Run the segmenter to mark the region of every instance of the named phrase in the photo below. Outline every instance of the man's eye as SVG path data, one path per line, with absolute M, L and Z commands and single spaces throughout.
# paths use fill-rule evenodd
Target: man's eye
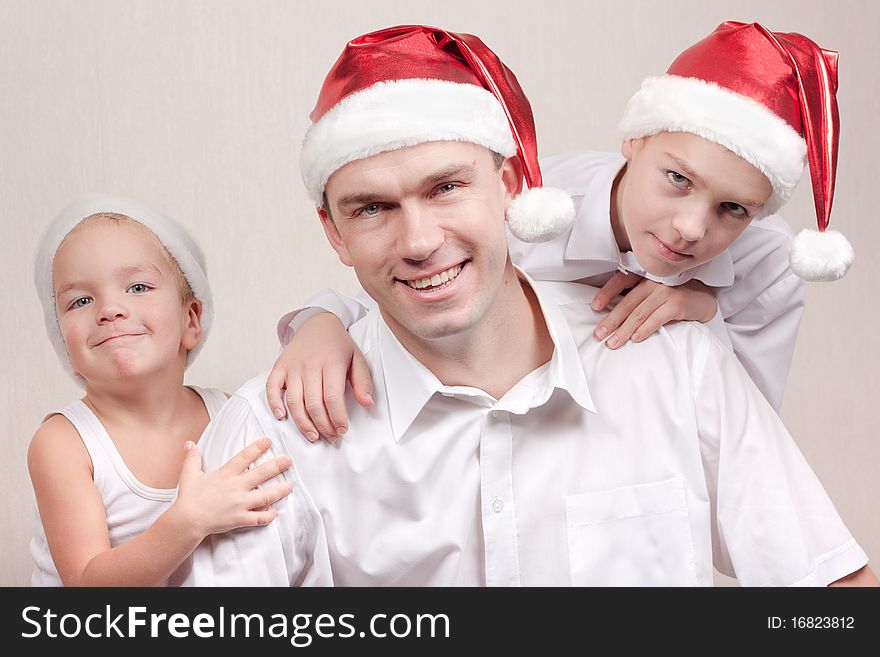
M 448 193 L 453 191 L 460 186 L 455 183 L 446 183 L 437 187 L 436 192 L 442 194 Z
M 667 171 L 666 176 L 670 183 L 678 187 L 684 188 L 689 186 L 691 182 L 688 178 L 674 171 Z
M 381 209 L 378 204 L 371 204 L 366 206 L 365 206 L 358 211 L 358 215 L 370 217 L 375 216 L 379 213 Z

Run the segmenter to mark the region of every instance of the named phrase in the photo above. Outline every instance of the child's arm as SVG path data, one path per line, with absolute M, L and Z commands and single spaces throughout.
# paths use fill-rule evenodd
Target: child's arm
M 291 492 L 287 483 L 263 489 L 255 487 L 290 467 L 290 457 L 279 457 L 251 470 L 247 468 L 268 449 L 270 442 L 267 438 L 253 443 L 217 471 L 209 473 L 201 472 L 198 448 L 192 443 L 182 466 L 177 500 L 148 529 L 130 541 L 116 547 L 110 545 L 105 509 L 94 483 L 90 457 L 74 427 L 61 416 L 53 416 L 40 427 L 29 447 L 28 464 L 46 537 L 59 575 L 66 586 L 151 586 L 164 582 L 206 536 L 238 527 L 269 524 L 277 512 L 267 507 Z
M 707 323 L 715 317 L 718 309 L 713 290 L 698 281 L 693 280 L 676 287 L 667 286 L 630 273 L 617 272 L 596 294 L 590 306 L 597 311 L 604 310 L 614 298 L 625 290 L 630 290 L 597 326 L 594 332 L 596 339 L 602 340 L 609 336 L 605 344 L 612 349 L 620 347 L 630 339 L 637 343 L 656 332 L 662 326 L 672 321 L 692 320 Z
M 344 399 L 346 381 L 350 381 L 356 400 L 366 408 L 372 407 L 372 381 L 363 355 L 348 335 L 346 328 L 364 316 L 373 302 L 367 295 L 362 293 L 352 299 L 339 294 L 332 290 L 323 290 L 309 300 L 303 308 L 287 314 L 280 320 L 277 328 L 279 339 L 284 349 L 274 365 L 267 381 L 267 398 L 274 415 L 280 420 L 287 416 L 284 400 L 299 431 L 311 441 L 316 441 L 321 434 L 332 443 L 348 430 L 348 419 Z
M 306 321 L 278 358 L 267 380 L 268 401 L 276 418 L 281 419 L 287 416 L 282 399 L 282 389 L 286 389 L 285 398 L 293 419 L 301 433 L 313 443 L 321 434 L 331 443 L 348 430 L 348 420 L 344 398 L 346 381 L 350 382 L 357 401 L 366 408 L 372 407 L 372 382 L 365 358 L 349 336 L 341 320 L 333 314 L 326 312 L 315 316 Z

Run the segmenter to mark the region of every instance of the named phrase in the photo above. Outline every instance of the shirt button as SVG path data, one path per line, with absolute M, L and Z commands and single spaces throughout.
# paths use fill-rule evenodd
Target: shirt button
M 490 416 L 491 414 L 492 419 L 496 419 L 497 420 L 499 418 L 500 414 L 498 411 L 491 411 Z
M 502 512 L 504 505 L 503 501 L 499 498 L 495 497 L 491 504 L 492 509 L 496 514 Z

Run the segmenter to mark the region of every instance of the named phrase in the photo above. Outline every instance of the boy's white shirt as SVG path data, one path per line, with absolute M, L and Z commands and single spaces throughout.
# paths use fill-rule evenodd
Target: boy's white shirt
M 375 407 L 367 410 L 347 399 L 352 428 L 340 443 L 307 443 L 291 421 L 275 421 L 266 399 L 264 373 L 237 390 L 201 442 L 206 469 L 217 467 L 257 436 L 269 436 L 273 445 L 266 458 L 291 453 L 296 467 L 283 474 L 294 492 L 276 505 L 280 514 L 269 526 L 210 536 L 194 554 L 191 585 L 712 585 L 712 565 L 748 585 L 825 585 L 861 568 L 867 561 L 780 420 L 730 352 L 703 327 L 691 321 L 669 325 L 645 341 L 611 351 L 591 335 L 602 315 L 588 308 L 595 288 L 565 283 L 531 282 L 555 346 L 551 361 L 526 376 L 498 401 L 477 388 L 444 385 L 400 345 L 375 308 L 349 330 L 373 371 Z
M 577 213 L 572 229 L 554 240 L 538 244 L 524 243 L 508 233 L 512 261 L 536 280 L 575 281 L 601 286 L 614 271 L 622 269 L 668 285 L 678 285 L 694 278 L 715 289 L 719 311 L 708 326 L 721 341 L 731 346 L 755 384 L 778 413 L 792 360 L 796 336 L 804 306 L 804 283 L 788 267 L 788 256 L 792 240 L 791 230 L 779 215 L 775 215 L 753 222 L 731 246 L 712 260 L 675 277 L 662 279 L 646 273 L 632 252 L 620 253 L 610 225 L 610 200 L 612 183 L 626 160 L 618 154 L 588 152 L 541 159 L 544 184 L 565 190 L 573 197 Z M 284 346 L 308 318 L 326 310 L 337 315 L 348 328 L 376 304 L 363 292 L 353 299 L 325 289 L 310 299 L 305 306 L 284 316 L 278 324 L 279 338 Z

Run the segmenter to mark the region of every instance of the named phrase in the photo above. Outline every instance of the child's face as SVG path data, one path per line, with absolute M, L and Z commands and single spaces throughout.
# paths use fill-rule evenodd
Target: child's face
M 146 375 L 179 365 L 182 373 L 187 351 L 195 347 L 200 336 L 198 301 L 183 303 L 174 265 L 155 235 L 138 223 L 131 221 L 114 222 L 105 218 L 89 218 L 71 231 L 56 253 L 53 265 L 53 282 L 58 320 L 74 371 L 91 383 L 117 381 L 122 378 Z
M 620 189 L 620 213 L 628 244 L 640 262 L 647 271 L 657 276 L 669 277 L 706 262 L 723 251 L 742 233 L 770 196 L 772 188 L 768 179 L 749 163 L 722 146 L 692 134 L 664 132 L 651 137 L 623 142 L 622 152 L 628 163 Z

